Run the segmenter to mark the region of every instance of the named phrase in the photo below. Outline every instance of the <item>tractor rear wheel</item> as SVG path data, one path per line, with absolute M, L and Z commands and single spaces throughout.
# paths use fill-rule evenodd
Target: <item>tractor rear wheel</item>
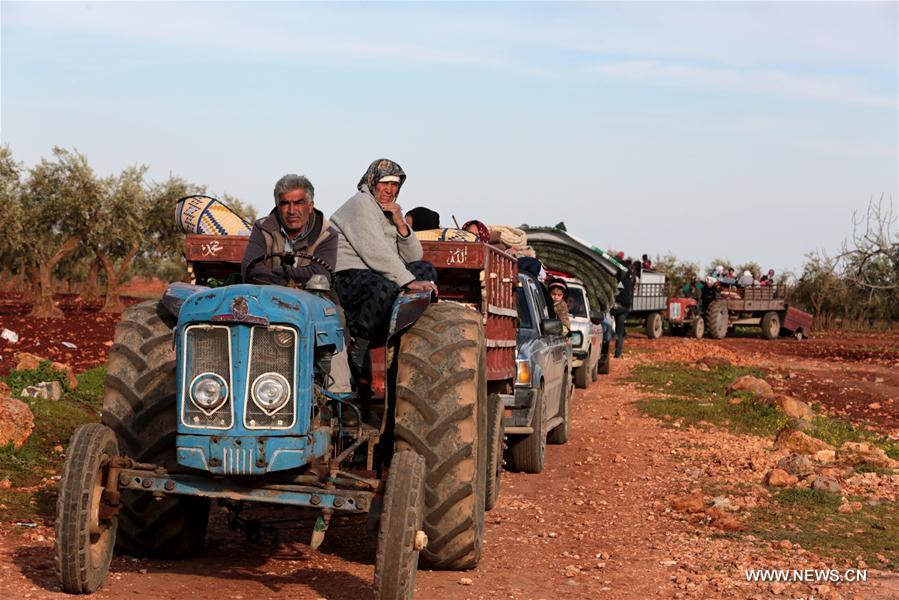
M 389 600 L 412 599 L 421 543 L 425 541 L 420 534 L 423 520 L 425 459 L 412 450 L 402 450 L 393 454 L 383 500 L 383 507 L 380 520 L 375 567 L 374 590 L 376 600 Z
M 115 432 L 121 453 L 140 462 L 155 464 L 177 473 L 176 442 L 177 419 L 176 394 L 176 358 L 172 343 L 172 332 L 177 320 L 157 301 L 149 301 L 125 309 L 116 328 L 114 342 L 110 349 L 101 422 Z M 206 534 L 210 503 L 208 499 L 189 496 L 169 496 L 157 501 L 152 494 L 133 491 L 123 491 L 118 519 L 117 551 L 130 555 L 175 558 L 197 553 L 203 546 Z
M 431 304 L 414 325 L 401 336 L 397 357 L 395 427 L 396 448 L 410 447 L 426 460 L 424 530 L 430 542 L 420 555 L 434 569 L 450 570 L 471 569 L 479 562 L 483 543 L 487 446 L 486 343 L 479 313 L 454 301 Z
M 488 423 L 488 440 L 486 486 L 485 491 L 485 510 L 490 511 L 495 505 L 499 497 L 503 461 L 504 441 L 505 437 L 503 420 L 505 408 L 501 397 L 497 394 L 491 394 L 488 399 L 489 408 Z
M 689 328 L 689 337 L 696 339 L 702 339 L 704 335 L 705 329 L 705 321 L 700 317 L 696 317 L 692 322 Z
M 711 338 L 716 339 L 721 339 L 726 336 L 729 324 L 729 316 L 726 301 L 722 300 L 715 300 L 709 306 L 705 318 L 705 329 Z
M 645 328 L 646 334 L 649 339 L 657 339 L 661 337 L 663 333 L 663 323 L 661 314 L 658 312 L 652 312 L 645 318 Z
M 779 314 L 777 312 L 769 311 L 762 316 L 761 323 L 762 336 L 766 339 L 770 340 L 778 337 L 780 333 L 781 321 Z
M 66 459 L 60 483 L 57 504 L 56 537 L 56 569 L 63 591 L 74 594 L 92 593 L 102 586 L 109 569 L 116 537 L 117 519 L 103 502 L 103 493 L 105 489 L 106 466 L 109 460 L 118 456 L 118 449 L 115 435 L 110 429 L 98 423 L 90 423 L 81 426 L 75 431 L 66 453 Z

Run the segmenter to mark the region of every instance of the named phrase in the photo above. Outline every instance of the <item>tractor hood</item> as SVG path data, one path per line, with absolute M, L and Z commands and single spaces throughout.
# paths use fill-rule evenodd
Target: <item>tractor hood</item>
M 335 303 L 312 293 L 287 287 L 243 284 L 214 288 L 173 282 L 165 292 L 163 303 L 170 312 L 177 317 L 179 327 L 193 322 L 212 322 L 226 324 L 260 325 L 285 324 L 304 329 L 308 323 L 314 328 L 316 346 L 334 345 L 338 351 L 344 346 L 343 333 Z
M 624 267 L 601 249 L 594 247 L 562 230 L 554 227 L 534 227 L 522 226 L 527 236 L 527 242 L 535 251 L 538 257 L 547 268 L 567 273 L 583 281 L 591 306 L 604 312 L 609 310 L 615 298 L 619 273 L 624 272 Z

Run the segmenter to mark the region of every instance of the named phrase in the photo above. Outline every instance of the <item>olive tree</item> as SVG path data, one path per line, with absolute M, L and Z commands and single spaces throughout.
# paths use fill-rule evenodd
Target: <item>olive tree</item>
M 32 281 L 37 283 L 31 316 L 42 318 L 62 317 L 62 312 L 53 303 L 53 271 L 61 260 L 76 250 L 87 238 L 94 223 L 97 211 L 103 200 L 103 182 L 97 179 L 85 156 L 76 150 L 70 151 L 54 146 L 52 159 L 43 159 L 30 170 L 21 195 L 21 218 L 19 247 L 25 267 Z

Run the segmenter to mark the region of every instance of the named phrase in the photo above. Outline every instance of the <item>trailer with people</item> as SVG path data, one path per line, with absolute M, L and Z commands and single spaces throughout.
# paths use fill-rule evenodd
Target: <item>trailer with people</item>
M 704 286 L 700 297 L 672 298 L 668 301 L 667 317 L 673 334 L 701 338 L 705 335 L 714 339 L 722 339 L 737 326 L 760 327 L 762 337 L 771 340 L 788 334 L 799 340 L 810 335 L 813 319 L 811 314 L 787 303 L 785 296 L 786 289 L 784 285 L 742 287 L 733 285 L 720 286 L 716 283 Z

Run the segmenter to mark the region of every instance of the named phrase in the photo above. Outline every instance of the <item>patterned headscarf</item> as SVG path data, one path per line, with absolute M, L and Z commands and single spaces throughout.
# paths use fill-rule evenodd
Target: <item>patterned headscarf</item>
M 490 233 L 488 228 L 481 221 L 475 220 L 468 220 L 462 227 L 463 230 L 467 230 L 470 225 L 474 224 L 477 228 L 479 241 L 486 243 L 490 243 Z
M 373 161 L 357 185 L 358 190 L 373 193 L 375 188 L 375 184 L 382 178 L 388 176 L 396 176 L 400 178 L 399 187 L 401 188 L 406 178 L 406 175 L 400 165 L 395 162 L 388 159 L 378 159 Z M 363 190 L 364 186 L 368 190 Z

